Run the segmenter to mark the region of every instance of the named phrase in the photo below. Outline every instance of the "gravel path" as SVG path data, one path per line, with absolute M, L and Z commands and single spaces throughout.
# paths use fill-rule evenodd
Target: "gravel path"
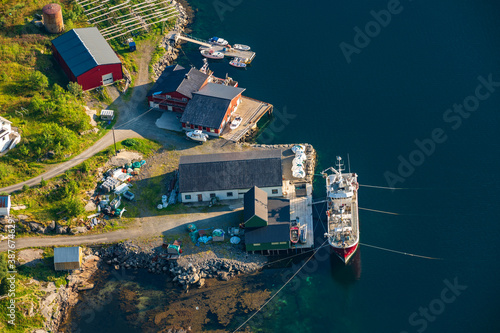
M 166 146 L 171 145 L 182 149 L 193 145 L 182 136 L 176 133 L 170 132 L 156 127 L 155 122 L 161 115 L 163 111 L 157 110 L 153 110 L 148 107 L 146 95 L 150 87 L 150 81 L 148 68 L 154 46 L 153 42 L 149 41 L 141 46 L 138 50 L 139 54 L 138 65 L 138 74 L 130 101 L 125 101 L 114 86 L 107 87 L 110 95 L 114 101 L 108 108 L 118 110 L 119 119 L 115 127 L 115 133 L 116 141 L 121 141 L 130 138 L 146 138 L 158 141 Z M 93 145 L 77 156 L 67 161 L 54 166 L 44 173 L 38 176 L 23 182 L 3 188 L 0 188 L 0 192 L 5 192 L 10 193 L 21 189 L 25 185 L 31 186 L 38 185 L 42 179 L 47 180 L 62 174 L 67 170 L 72 168 L 113 144 L 113 133 L 110 131 Z
M 188 223 L 195 223 L 198 229 L 204 229 L 215 226 L 226 230 L 229 225 L 238 225 L 241 215 L 243 211 L 241 207 L 221 206 L 218 211 L 206 213 L 194 213 L 178 215 L 155 216 L 145 217 L 137 219 L 131 227 L 101 234 L 86 235 L 50 236 L 24 237 L 15 240 L 15 248 L 20 249 L 30 247 L 64 246 L 71 245 L 75 246 L 84 244 L 113 243 L 118 241 L 151 237 L 156 237 L 160 235 L 181 234 L 186 232 L 186 227 Z M 3 240 L 0 244 L 0 252 L 7 251 L 7 241 Z

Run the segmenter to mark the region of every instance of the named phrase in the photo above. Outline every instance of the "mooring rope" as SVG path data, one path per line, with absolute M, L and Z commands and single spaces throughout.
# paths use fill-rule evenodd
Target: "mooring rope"
M 314 256 L 317 251 L 328 241 L 326 239 L 325 242 L 318 248 L 317 248 L 311 256 L 305 262 L 287 281 L 273 296 L 269 299 L 254 313 L 244 322 L 236 329 L 232 333 L 239 331 L 239 329 L 243 327 L 249 321 L 267 305 L 277 294 L 281 292 L 281 291 L 305 266 Z
M 374 212 L 387 214 L 392 215 L 400 215 L 402 214 L 391 212 L 383 211 L 371 209 L 359 207 L 357 207 L 361 210 L 371 211 Z
M 413 190 L 411 189 L 418 190 L 423 190 L 423 188 L 401 188 L 389 187 L 377 186 L 369 185 L 359 184 L 360 187 L 378 188 L 381 189 L 398 190 Z
M 436 260 L 445 260 L 442 258 L 438 258 L 425 256 L 409 253 L 398 251 L 380 247 L 362 243 L 358 243 L 361 245 L 378 249 L 399 254 L 411 256 L 425 259 Z

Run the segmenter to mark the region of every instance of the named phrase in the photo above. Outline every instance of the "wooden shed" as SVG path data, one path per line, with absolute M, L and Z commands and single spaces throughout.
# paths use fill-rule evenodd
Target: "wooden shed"
M 81 268 L 82 256 L 82 251 L 81 247 L 62 247 L 60 248 L 54 248 L 54 266 L 55 270 L 73 270 Z

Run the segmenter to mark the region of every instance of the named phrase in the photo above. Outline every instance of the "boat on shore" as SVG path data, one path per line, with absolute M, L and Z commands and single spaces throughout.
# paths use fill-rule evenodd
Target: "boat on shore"
M 341 157 L 337 157 L 337 169 L 331 167 L 320 173 L 326 178 L 327 208 L 327 231 L 324 235 L 328 240 L 329 244 L 338 257 L 346 264 L 347 264 L 358 248 L 359 242 L 359 226 L 358 203 L 358 192 L 359 186 L 356 173 L 341 173 L 344 169 Z
M 292 244 L 297 244 L 300 238 L 300 226 L 296 221 L 292 221 L 290 227 L 290 240 Z
M 238 128 L 242 121 L 242 118 L 240 116 L 236 116 L 233 120 L 230 125 L 230 129 L 233 130 L 237 128 Z
M 213 37 L 209 39 L 209 42 L 213 44 L 218 45 L 224 46 L 228 45 L 228 41 L 222 38 L 217 37 Z
M 206 142 L 208 138 L 208 134 L 204 133 L 200 130 L 193 130 L 195 131 L 187 132 L 186 131 L 186 136 L 191 139 L 195 141 L 202 142 Z
M 249 51 L 251 49 L 250 46 L 241 44 L 234 44 L 233 47 L 234 49 L 244 51 Z
M 231 66 L 239 68 L 244 68 L 248 65 L 242 60 L 244 59 L 239 58 L 235 57 L 237 58 L 233 58 L 229 63 Z
M 199 52 L 204 56 L 204 57 L 212 59 L 222 59 L 224 58 L 224 54 L 223 53 L 218 51 L 214 51 L 213 49 L 204 49 Z

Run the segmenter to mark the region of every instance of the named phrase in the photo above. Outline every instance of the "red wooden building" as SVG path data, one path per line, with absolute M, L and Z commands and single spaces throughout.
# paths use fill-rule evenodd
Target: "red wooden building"
M 116 81 L 123 79 L 122 65 L 120 60 L 116 54 L 96 27 L 74 29 L 60 36 L 52 41 L 52 47 L 54 56 L 65 72 L 70 80 L 81 85 L 84 91 L 104 85 L 111 84 Z
M 187 131 L 195 129 L 199 129 L 208 134 L 214 136 L 220 136 L 224 127 L 241 102 L 241 94 L 245 89 L 213 83 L 209 83 L 197 92 L 193 92 L 193 97 L 189 102 L 181 118 L 182 128 Z
M 179 65 L 173 65 L 165 68 L 165 69 L 147 94 L 148 102 L 151 107 L 170 111 L 183 112 L 191 99 L 193 98 L 193 94 L 201 89 L 208 83 L 209 75 L 205 74 L 194 68 L 186 69 Z

